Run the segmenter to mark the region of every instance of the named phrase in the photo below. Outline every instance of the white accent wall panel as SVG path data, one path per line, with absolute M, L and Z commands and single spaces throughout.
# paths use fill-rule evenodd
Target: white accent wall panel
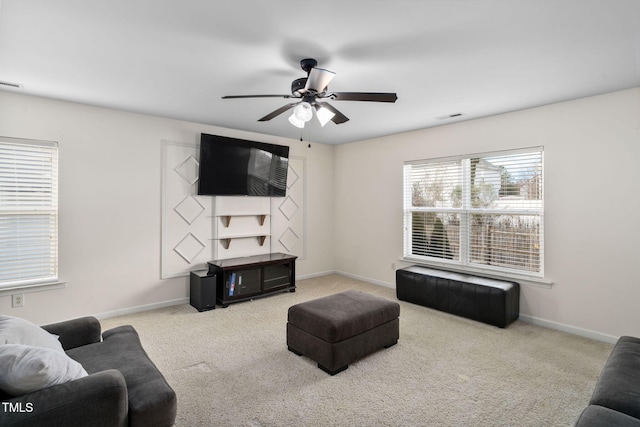
M 162 238 L 161 275 L 163 279 L 187 275 L 190 271 L 207 268 L 206 262 L 216 259 L 224 259 L 280 252 L 296 255 L 302 260 L 305 256 L 305 158 L 289 158 L 287 196 L 278 198 L 231 196 L 197 196 L 197 189 L 199 162 L 199 145 L 192 143 L 162 141 Z
M 198 158 L 199 152 L 195 144 L 162 141 L 163 152 L 162 179 L 162 278 L 167 278 L 181 276 L 192 270 L 206 268 L 206 262 L 213 259 L 212 230 L 212 197 L 204 196 L 197 196 L 198 169 L 199 165 Z
M 305 197 L 305 158 L 290 157 L 287 178 L 287 189 L 285 198 L 273 198 L 271 202 L 271 252 L 280 252 L 295 255 L 300 259 L 306 258 L 306 248 L 305 237 L 306 221 L 305 208 L 306 204 Z

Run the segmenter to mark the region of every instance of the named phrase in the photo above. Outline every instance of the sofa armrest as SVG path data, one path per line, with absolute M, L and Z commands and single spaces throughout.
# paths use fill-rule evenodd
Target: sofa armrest
M 589 405 L 582 412 L 574 427 L 609 427 L 613 426 L 620 427 L 640 427 L 640 419 L 635 418 L 620 412 L 611 409 L 596 405 Z
M 0 425 L 8 427 L 29 426 L 65 427 L 72 426 L 126 426 L 128 422 L 128 394 L 125 380 L 120 371 L 113 369 L 95 373 L 79 379 L 6 400 L 1 403 L 6 410 L 0 410 Z
M 66 350 L 101 341 L 101 326 L 98 320 L 94 317 L 89 316 L 42 326 L 48 332 L 59 336 L 59 340 L 65 350 Z
M 617 341 L 602 370 L 593 392 L 590 402 L 591 405 L 600 405 L 631 416 L 640 420 L 640 338 L 624 336 Z

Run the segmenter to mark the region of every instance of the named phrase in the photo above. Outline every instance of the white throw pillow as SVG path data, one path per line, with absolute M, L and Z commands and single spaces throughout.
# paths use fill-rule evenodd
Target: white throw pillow
M 12 316 L 0 315 L 0 345 L 5 344 L 21 344 L 40 347 L 49 348 L 60 352 L 64 352 L 63 348 L 59 341 L 57 336 L 50 333 L 38 326 L 26 320 Z
M 17 396 L 84 377 L 88 375 L 81 364 L 72 359 L 63 352 L 41 347 L 30 346 L 19 344 L 5 344 L 0 346 L 0 389 L 13 396 Z

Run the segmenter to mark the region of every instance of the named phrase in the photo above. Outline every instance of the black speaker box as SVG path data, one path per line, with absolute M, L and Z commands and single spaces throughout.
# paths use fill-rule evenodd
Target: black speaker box
M 200 271 L 192 271 L 190 274 L 190 304 L 200 312 L 215 309 L 216 304 L 216 300 L 217 274 L 210 274 L 205 270 Z

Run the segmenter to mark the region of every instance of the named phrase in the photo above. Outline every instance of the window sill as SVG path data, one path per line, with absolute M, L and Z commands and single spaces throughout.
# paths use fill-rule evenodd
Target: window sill
M 66 282 L 56 281 L 58 282 L 43 283 L 31 284 L 17 285 L 13 285 L 6 287 L 0 287 L 0 296 L 4 296 L 16 294 L 31 293 L 36 292 L 53 290 L 58 289 L 62 289 L 66 288 Z
M 420 259 L 406 257 L 401 259 L 401 261 L 413 264 L 447 270 L 474 275 L 477 275 L 494 279 L 516 281 L 521 284 L 551 289 L 553 282 L 545 279 L 530 276 L 498 272 L 491 270 L 487 270 L 479 268 L 467 268 L 456 265 L 452 265 L 447 263 L 431 262 Z

